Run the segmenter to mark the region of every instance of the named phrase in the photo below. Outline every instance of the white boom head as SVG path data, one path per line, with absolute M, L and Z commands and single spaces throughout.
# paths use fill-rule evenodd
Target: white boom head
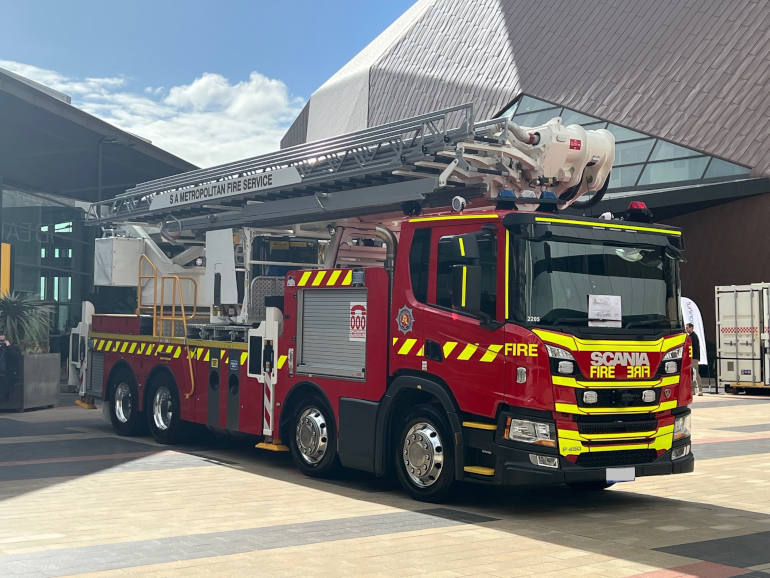
M 578 125 L 563 125 L 561 118 L 557 117 L 537 127 L 522 127 L 506 119 L 499 119 L 478 125 L 476 135 L 483 134 L 487 138 L 457 143 L 455 151 L 444 153 L 456 156 L 441 176 L 445 183 L 449 177 L 470 183 L 486 183 L 490 198 L 496 198 L 502 189 L 511 189 L 520 201 L 520 209 L 533 211 L 539 203 L 535 202 L 544 191 L 552 191 L 557 198 L 559 208 L 565 208 L 587 193 L 595 193 L 606 188 L 614 159 L 615 142 L 613 134 L 604 129 L 587 130 Z M 528 204 L 525 199 L 532 199 Z

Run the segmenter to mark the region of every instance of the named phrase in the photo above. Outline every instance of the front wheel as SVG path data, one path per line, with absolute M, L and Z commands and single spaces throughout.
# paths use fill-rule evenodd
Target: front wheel
M 150 386 L 146 412 L 148 426 L 152 435 L 160 444 L 172 444 L 179 441 L 182 425 L 179 398 L 176 386 L 169 377 L 164 376 Z
M 111 379 L 108 394 L 110 419 L 114 429 L 121 436 L 133 436 L 141 432 L 142 426 L 142 416 L 138 406 L 138 397 L 136 383 L 132 373 L 127 370 L 121 370 Z
M 443 415 L 432 406 L 422 405 L 415 408 L 400 431 L 395 444 L 395 466 L 398 479 L 405 490 L 414 498 L 425 501 L 437 502 L 447 498 L 454 480 L 454 458 L 450 430 Z
M 315 394 L 304 399 L 298 406 L 294 414 L 290 439 L 290 448 L 293 459 L 298 468 L 306 475 L 314 477 L 327 477 L 337 469 L 337 437 L 333 414 L 326 402 Z

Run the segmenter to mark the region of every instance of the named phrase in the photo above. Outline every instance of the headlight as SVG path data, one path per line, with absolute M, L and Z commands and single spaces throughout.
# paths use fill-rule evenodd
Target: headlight
M 505 438 L 514 441 L 528 443 L 545 446 L 555 447 L 556 443 L 555 427 L 552 424 L 519 419 L 508 418 L 505 433 Z
M 691 414 L 687 414 L 676 418 L 674 426 L 674 440 L 689 436 L 691 435 Z
M 667 352 L 662 359 L 663 362 L 668 361 L 681 360 L 683 352 L 683 345 Z
M 564 349 L 550 345 L 546 344 L 545 346 L 547 350 L 549 357 L 552 358 L 562 360 L 574 361 L 573 355 L 568 351 Z

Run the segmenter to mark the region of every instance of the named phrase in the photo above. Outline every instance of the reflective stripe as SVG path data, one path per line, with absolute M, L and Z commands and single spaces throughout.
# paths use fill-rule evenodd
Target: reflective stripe
M 674 425 L 669 425 L 652 432 L 641 432 L 618 434 L 581 434 L 575 430 L 558 430 L 559 450 L 561 455 L 577 455 L 588 453 L 642 449 L 668 450 L 672 447 Z M 602 445 L 591 445 L 592 440 L 602 440 Z M 618 444 L 610 444 L 606 442 L 617 440 Z
M 654 341 L 614 340 L 585 340 L 543 329 L 535 328 L 533 332 L 544 341 L 561 346 L 572 351 L 609 351 L 632 352 L 664 352 L 685 342 L 686 334 L 680 334 Z
M 542 217 L 536 217 L 535 222 L 545 222 L 571 224 L 593 227 L 631 230 L 640 231 L 660 233 L 668 235 L 681 236 L 681 231 L 656 228 L 652 227 L 645 227 L 621 224 L 607 222 L 607 223 L 588 222 L 571 219 L 565 219 Z
M 462 278 L 461 301 L 461 307 L 465 308 L 466 304 L 466 300 L 467 270 L 467 266 L 462 266 Z
M 337 280 L 341 274 L 342 270 L 338 269 L 335 269 L 331 274 L 326 284 L 328 286 L 334 286 L 337 281 Z
M 608 388 L 657 388 L 667 386 L 675 385 L 679 383 L 679 375 L 666 376 L 654 381 L 625 381 L 621 380 L 615 381 L 577 381 L 575 377 L 556 376 L 552 376 L 552 384 L 566 387 L 595 389 Z
M 121 344 L 121 342 L 119 341 L 115 341 L 112 350 L 113 352 L 117 352 Z
M 487 350 L 481 358 L 480 361 L 483 362 L 491 362 L 495 360 L 500 350 L 502 349 L 503 345 L 499 344 L 494 344 L 488 346 Z
M 151 343 L 149 344 L 148 345 L 144 355 L 147 355 L 148 356 L 152 354 L 153 349 L 155 346 L 155 344 Z
M 443 353 L 445 358 L 448 358 L 457 345 L 457 342 L 449 341 L 450 342 L 445 342 L 443 346 Z
M 108 340 L 105 346 L 104 351 L 109 351 L 113 342 L 110 340 Z
M 177 346 L 173 356 L 175 359 L 180 357 L 181 353 L 181 347 L 179 346 Z
M 395 346 L 398 340 L 398 338 L 397 337 L 393 337 L 392 340 L 392 346 Z
M 129 349 L 129 353 L 132 354 L 133 354 L 137 346 L 137 342 L 133 342 L 130 347 Z
M 312 272 L 308 271 L 304 271 L 306 272 L 303 272 L 299 282 L 298 281 L 298 286 L 303 287 L 301 286 L 305 286 L 310 277 L 312 273 Z
M 146 344 L 144 343 L 140 343 L 139 346 L 137 353 L 139 354 L 143 354 Z
M 462 422 L 462 426 L 468 428 L 495 431 L 497 428 L 496 424 L 468 421 Z
M 210 359 L 210 350 L 206 349 L 204 357 L 204 361 L 208 362 Z
M 240 361 L 240 365 L 244 365 L 245 364 L 248 357 L 248 353 L 246 352 L 242 352 L 241 354 Z
M 458 239 L 460 251 L 462 257 L 465 257 L 465 251 L 463 239 L 461 236 L 457 238 Z
M 415 218 L 408 221 L 414 223 L 419 222 L 423 222 L 440 221 L 447 220 L 470 219 L 497 219 L 499 215 L 486 215 L 473 214 L 469 215 L 457 215 L 445 216 L 425 217 Z
M 422 345 L 419 349 L 416 354 L 419 358 L 420 357 L 424 356 L 424 345 Z
M 206 348 L 200 347 L 199 346 L 196 350 L 195 355 L 196 360 L 200 360 L 201 357 L 205 349 Z
M 125 353 L 129 345 L 129 342 L 124 342 L 120 350 L 122 352 L 120 353 Z
M 278 358 L 277 365 L 277 369 L 282 369 L 282 368 L 285 364 L 287 359 L 287 355 L 280 355 Z
M 348 286 L 351 284 L 352 280 L 352 270 L 347 270 L 347 272 L 343 281 L 342 280 L 342 285 L 344 286 Z
M 458 355 L 457 360 L 469 360 L 478 348 L 478 345 L 472 344 L 467 344 L 463 351 Z
M 509 311 L 509 271 L 510 237 L 509 229 L 506 229 L 505 234 L 505 258 L 504 281 L 505 316 L 506 321 L 510 318 Z
M 326 271 L 322 270 L 318 271 L 312 283 L 312 286 L 319 286 L 323 280 L 324 276 L 325 278 Z
M 580 407 L 575 404 L 555 403 L 555 411 L 566 413 L 584 415 L 628 414 L 657 412 L 672 409 L 677 407 L 677 400 L 663 402 L 657 406 L 637 407 Z
M 398 352 L 399 355 L 407 355 L 416 343 L 417 339 L 409 338 L 404 341 Z

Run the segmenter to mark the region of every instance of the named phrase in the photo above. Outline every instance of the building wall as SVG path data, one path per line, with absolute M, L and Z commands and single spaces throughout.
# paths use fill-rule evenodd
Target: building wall
M 737 200 L 670 219 L 665 223 L 683 228 L 687 262 L 682 264 L 682 295 L 694 300 L 702 313 L 707 343 L 715 344 L 715 316 L 714 287 L 718 285 L 735 285 L 770 281 L 770 259 L 767 255 L 766 241 L 768 237 L 767 227 L 770 222 L 770 193 Z

